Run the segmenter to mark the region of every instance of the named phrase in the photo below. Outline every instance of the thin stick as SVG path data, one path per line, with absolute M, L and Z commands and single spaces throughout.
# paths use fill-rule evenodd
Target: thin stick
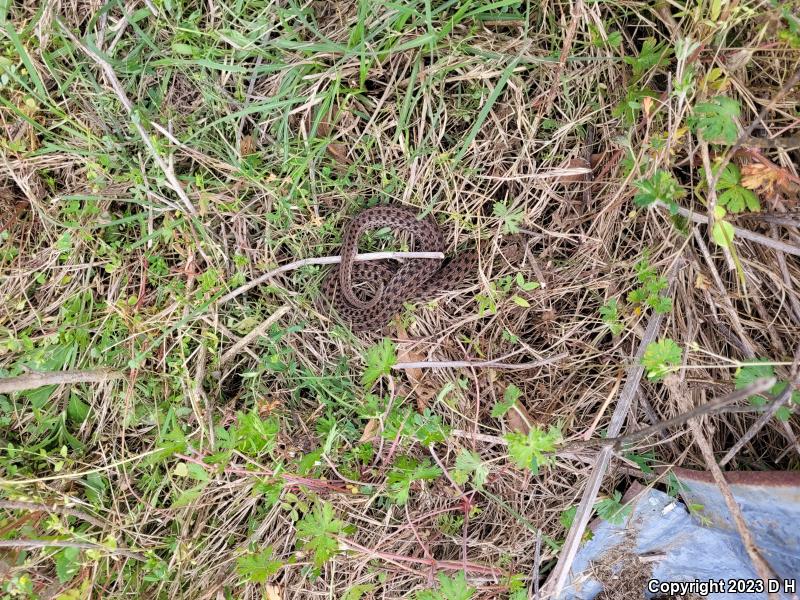
M 240 351 L 248 346 L 258 337 L 263 336 L 266 331 L 279 319 L 290 310 L 290 306 L 282 306 L 260 324 L 239 340 L 229 349 L 223 354 L 220 360 L 220 366 L 224 365 L 232 358 L 237 355 Z
M 341 263 L 341 256 L 327 256 L 329 257 L 307 258 L 291 262 L 270 271 L 243 285 L 220 298 L 218 302 L 223 304 L 278 275 L 282 273 L 294 270 L 309 265 L 327 265 Z M 434 259 L 444 259 L 444 254 L 440 252 L 375 252 L 373 253 L 357 254 L 353 260 L 358 261 L 417 258 Z
M 42 512 L 54 513 L 78 518 L 101 528 L 109 527 L 109 524 L 95 517 L 77 509 L 60 505 L 49 505 L 45 504 L 20 501 L 16 501 L 0 500 L 0 509 L 9 510 L 24 510 Z
M 558 561 L 545 586 L 546 593 L 553 589 L 553 597 L 558 597 L 563 589 L 593 511 L 594 503 L 613 454 L 613 448 L 605 445 L 598 453 L 594 467 L 585 488 L 572 525 L 561 549 Z M 613 437 L 618 436 L 626 420 L 645 369 L 639 362 L 647 347 L 655 338 L 662 322 L 662 315 L 655 313 L 651 318 L 635 354 L 633 362 L 628 370 L 628 377 L 622 390 L 608 427 L 608 436 Z M 677 269 L 674 265 L 668 279 L 672 286 Z
M 111 549 L 100 544 L 81 542 L 77 542 L 50 540 L 17 539 L 19 540 L 0 540 L 0 548 L 76 548 L 100 551 L 113 555 L 118 555 L 144 562 L 148 560 L 145 556 L 139 553 L 118 548 L 116 549 Z
M 774 377 L 756 380 L 753 384 L 724 396 L 701 405 L 689 411 L 626 435 L 614 438 L 604 438 L 592 441 L 597 443 L 614 445 L 618 450 L 622 445 L 646 438 L 665 429 L 682 424 L 696 417 L 713 414 L 722 410 L 728 405 L 745 399 L 752 395 L 760 393 L 770 389 L 776 383 L 776 379 Z
M 514 370 L 523 370 L 535 368 L 553 363 L 568 356 L 567 352 L 566 352 L 544 359 L 537 361 L 525 363 L 505 363 L 493 361 L 426 361 L 397 363 L 391 367 L 397 370 L 420 368 L 462 368 L 487 367 Z
M 794 362 L 792 370 L 794 374 L 791 381 L 786 386 L 782 392 L 772 401 L 766 409 L 753 424 L 725 455 L 718 463 L 721 467 L 728 463 L 741 449 L 748 442 L 768 423 L 781 407 L 785 405 L 790 399 L 800 379 L 800 371 L 797 367 L 800 362 L 800 346 L 798 346 L 795 352 Z
M 800 256 L 800 247 L 793 245 L 738 227 L 732 225 L 734 232 L 734 238 L 746 239 L 785 253 Z M 698 224 L 708 224 L 708 217 L 696 213 L 681 207 L 677 207 L 677 211 L 680 215 L 685 217 Z M 660 201 L 656 201 L 655 204 L 663 208 L 668 209 L 667 205 Z
M 94 370 L 80 370 L 31 373 L 10 378 L 0 379 L 0 394 L 36 389 L 43 386 L 50 385 L 85 383 L 99 383 L 122 378 L 126 375 L 122 373 L 111 369 L 98 369 Z
M 160 155 L 151 138 L 140 122 L 140 117 L 135 113 L 133 105 L 127 96 L 111 65 L 102 57 L 97 54 L 82 43 L 62 21 L 59 17 L 54 18 L 64 32 L 77 47 L 85 54 L 100 66 L 107 80 L 128 114 L 132 123 L 150 152 L 152 157 L 165 176 L 170 186 L 183 203 L 190 216 L 197 216 L 197 212 L 175 174 L 173 169 L 168 165 Z

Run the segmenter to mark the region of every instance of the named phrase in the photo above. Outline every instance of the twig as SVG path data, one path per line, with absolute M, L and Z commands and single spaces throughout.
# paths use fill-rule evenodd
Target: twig
M 514 370 L 525 370 L 547 365 L 555 362 L 568 356 L 569 354 L 565 352 L 545 359 L 537 361 L 524 363 L 505 363 L 493 361 L 426 361 L 397 363 L 391 368 L 398 370 L 421 368 L 463 368 L 486 367 Z
M 78 518 L 99 527 L 104 528 L 108 526 L 108 523 L 77 509 L 60 505 L 51 505 L 21 501 L 0 500 L 0 509 L 11 510 L 24 510 L 42 512 L 54 513 Z
M 294 270 L 309 265 L 327 265 L 341 263 L 341 256 L 329 256 L 327 257 L 307 258 L 291 262 L 270 271 L 243 285 L 220 298 L 218 302 L 223 304 L 278 275 L 282 273 Z M 417 258 L 434 259 L 443 259 L 445 254 L 438 252 L 375 252 L 373 253 L 357 254 L 353 260 L 358 261 Z
M 792 380 L 788 383 L 784 389 L 766 408 L 766 409 L 738 441 L 728 451 L 725 455 L 718 463 L 721 467 L 728 463 L 741 449 L 748 442 L 770 421 L 780 408 L 786 404 L 790 399 L 796 387 L 800 381 L 800 370 L 797 369 L 800 362 L 800 346 L 797 346 L 795 353 L 794 362 L 792 370 L 793 374 Z
M 561 549 L 558 561 L 545 586 L 548 593 L 552 590 L 552 597 L 558 597 L 563 589 L 593 511 L 594 503 L 613 454 L 613 448 L 605 445 L 598 453 L 594 467 L 585 488 L 572 525 Z M 662 322 L 662 315 L 655 313 L 651 318 L 635 354 L 633 363 L 628 370 L 628 377 L 622 391 L 608 427 L 608 436 L 613 437 L 618 436 L 627 418 L 633 400 L 644 372 L 640 360 L 649 344 L 654 340 Z M 677 269 L 674 265 L 668 279 L 672 285 Z
M 224 365 L 244 348 L 245 348 L 258 337 L 263 336 L 266 331 L 279 319 L 290 310 L 290 306 L 281 306 L 265 320 L 251 331 L 239 340 L 224 353 L 220 360 L 220 366 Z
M 797 256 L 800 256 L 800 247 L 796 246 L 738 227 L 732 225 L 734 232 L 734 239 L 739 238 L 746 239 L 783 252 Z M 685 217 L 698 224 L 708 224 L 708 217 L 700 215 L 682 207 L 677 207 L 677 211 L 680 215 Z M 655 204 L 661 207 L 669 210 L 669 207 L 661 201 L 656 201 Z
M 145 556 L 137 552 L 118 548 L 112 549 L 100 544 L 52 540 L 43 540 L 20 539 L 16 540 L 0 540 L 0 548 L 46 548 L 50 547 L 61 548 L 76 548 L 100 551 L 105 552 L 109 554 L 122 556 L 144 562 L 148 560 Z
M 665 429 L 682 424 L 694 418 L 704 415 L 710 415 L 719 412 L 728 405 L 745 399 L 752 395 L 760 393 L 770 389 L 776 383 L 776 379 L 772 377 L 757 380 L 747 387 L 733 392 L 721 398 L 710 401 L 691 410 L 629 434 L 614 438 L 603 438 L 595 441 L 600 443 L 613 445 L 618 450 L 625 444 L 644 439 Z
M 197 212 L 175 174 L 173 169 L 168 165 L 160 155 L 149 135 L 142 125 L 139 117 L 135 112 L 132 102 L 128 98 L 111 65 L 102 57 L 83 44 L 62 21 L 58 16 L 54 18 L 64 32 L 77 47 L 100 67 L 109 83 L 128 114 L 132 123 L 150 152 L 151 156 L 164 174 L 170 186 L 183 203 L 189 214 L 197 217 Z
M 8 378 L 0 379 L 0 393 L 9 393 L 35 389 L 47 385 L 73 384 L 80 383 L 99 383 L 125 377 L 122 372 L 109 369 L 97 369 L 95 370 L 81 370 L 32 373 Z

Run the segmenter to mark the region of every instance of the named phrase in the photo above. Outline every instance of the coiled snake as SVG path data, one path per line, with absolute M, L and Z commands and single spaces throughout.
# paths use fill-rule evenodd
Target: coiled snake
M 348 322 L 354 331 L 379 330 L 398 312 L 405 301 L 429 299 L 441 291 L 450 290 L 459 285 L 468 274 L 475 271 L 477 260 L 477 251 L 462 252 L 444 263 L 439 259 L 413 259 L 404 261 L 398 269 L 396 260 L 354 262 L 359 238 L 366 230 L 384 227 L 412 233 L 416 252 L 443 252 L 445 248 L 444 237 L 432 216 L 419 220 L 413 210 L 398 206 L 378 206 L 359 213 L 344 230 L 340 265 L 333 267 L 324 280 L 322 286 L 323 294 L 341 318 Z M 362 300 L 355 293 L 354 286 L 364 282 L 371 282 L 378 288 L 370 300 Z

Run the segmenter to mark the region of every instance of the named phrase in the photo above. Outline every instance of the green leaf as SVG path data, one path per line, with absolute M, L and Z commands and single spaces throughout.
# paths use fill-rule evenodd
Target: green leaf
M 241 556 L 237 560 L 237 573 L 247 581 L 254 583 L 266 583 L 268 579 L 280 569 L 282 565 L 281 561 L 272 560 L 273 550 L 273 546 L 269 546 L 256 553 L 251 553 Z
M 366 367 L 362 377 L 362 384 L 367 388 L 371 387 L 379 378 L 389 373 L 391 368 L 397 361 L 395 346 L 391 340 L 384 338 L 378 343 L 367 349 L 365 359 Z
M 547 432 L 538 427 L 532 428 L 527 435 L 518 432 L 514 432 L 504 435 L 508 445 L 509 454 L 513 461 L 521 468 L 529 468 L 534 474 L 538 473 L 539 467 L 552 464 L 555 459 L 553 454 L 563 437 L 559 428 L 550 426 Z
M 361 600 L 363 594 L 376 590 L 376 585 L 372 584 L 359 584 L 351 587 L 347 590 L 341 600 Z
M 627 517 L 632 512 L 632 505 L 621 505 L 622 494 L 615 490 L 613 498 L 607 498 L 600 501 L 594 506 L 599 517 L 613 525 L 622 525 Z
M 406 504 L 409 498 L 411 487 L 415 481 L 430 480 L 436 479 L 442 475 L 441 469 L 437 466 L 433 466 L 428 459 L 418 461 L 408 456 L 400 455 L 395 461 L 387 476 L 387 489 L 389 498 L 401 506 Z
M 645 40 L 638 56 L 633 57 L 629 56 L 623 57 L 624 62 L 632 66 L 633 70 L 633 79 L 638 80 L 651 69 L 657 67 L 666 66 L 669 62 L 669 57 L 672 53 L 672 48 L 667 47 L 665 42 L 656 42 L 656 38 L 650 37 Z
M 316 569 L 320 569 L 324 563 L 336 554 L 339 548 L 339 543 L 335 536 L 341 534 L 345 529 L 347 523 L 334 518 L 333 506 L 327 502 L 316 503 L 311 512 L 304 516 L 297 526 L 298 546 L 306 551 L 313 552 L 314 556 L 313 563 Z
M 172 509 L 188 506 L 198 498 L 206 486 L 206 482 L 199 485 L 182 491 L 172 503 L 170 507 Z
M 729 248 L 732 244 L 735 233 L 733 226 L 725 220 L 719 220 L 713 225 L 711 235 L 714 242 L 719 246 Z
M 569 529 L 572 525 L 577 511 L 577 507 L 578 506 L 574 505 L 561 512 L 559 519 L 560 524 L 566 529 Z
M 664 170 L 658 170 L 648 179 L 640 180 L 634 183 L 639 192 L 634 196 L 634 203 L 638 206 L 643 207 L 648 206 L 659 200 L 669 206 L 671 210 L 677 207 L 676 201 L 684 196 L 686 192 L 677 181 L 672 173 Z
M 438 577 L 439 585 L 437 590 L 424 590 L 416 593 L 416 600 L 471 600 L 476 590 L 468 585 L 464 572 L 462 571 L 450 578 L 443 573 L 439 573 Z
M 660 380 L 668 373 L 677 370 L 681 363 L 682 359 L 682 351 L 674 341 L 668 337 L 657 342 L 651 342 L 646 349 L 640 363 L 647 369 L 648 378 L 654 380 Z
M 488 467 L 484 464 L 479 455 L 466 449 L 462 449 L 457 456 L 455 461 L 456 469 L 468 473 L 472 473 L 473 481 L 474 486 L 479 489 L 483 487 L 489 473 Z
M 89 415 L 90 407 L 75 394 L 71 394 L 67 408 L 67 415 L 70 420 L 77 423 L 83 423 Z
M 495 418 L 501 418 L 512 408 L 520 396 L 522 391 L 514 384 L 509 384 L 504 391 L 503 401 L 495 404 L 492 409 L 491 416 Z
M 68 582 L 73 578 L 80 568 L 81 564 L 79 560 L 80 554 L 80 548 L 67 547 L 61 549 L 56 553 L 55 558 L 56 573 L 60 583 L 64 584 Z
M 755 193 L 749 189 L 736 185 L 722 192 L 718 197 L 719 203 L 725 206 L 728 211 L 735 214 L 743 212 L 746 208 L 752 212 L 756 212 L 760 210 L 760 204 Z
M 603 323 L 608 326 L 613 335 L 618 335 L 624 329 L 624 325 L 621 320 L 619 315 L 617 299 L 613 298 L 607 301 L 599 310 Z
M 723 96 L 717 96 L 706 102 L 697 104 L 694 108 L 694 112 L 688 120 L 689 127 L 702 139 L 706 142 L 733 145 L 738 137 L 738 130 L 735 119 L 740 115 L 740 106 L 736 100 Z

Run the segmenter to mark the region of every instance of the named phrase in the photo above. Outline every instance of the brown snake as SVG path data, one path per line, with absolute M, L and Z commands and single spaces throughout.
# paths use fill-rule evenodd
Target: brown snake
M 469 273 L 474 272 L 477 264 L 477 253 L 473 251 L 462 252 L 443 264 L 440 259 L 413 259 L 405 261 L 398 269 L 395 260 L 354 262 L 359 238 L 366 230 L 387 227 L 413 234 L 416 252 L 443 252 L 445 248 L 444 239 L 434 219 L 430 216 L 420 220 L 412 209 L 396 206 L 378 206 L 359 213 L 344 230 L 340 265 L 333 267 L 324 280 L 322 286 L 323 293 L 336 311 L 355 331 L 380 330 L 401 307 L 404 302 L 431 298 L 439 292 L 449 290 L 459 285 Z M 361 300 L 354 292 L 353 285 L 370 281 L 378 287 L 374 295 L 369 301 Z

